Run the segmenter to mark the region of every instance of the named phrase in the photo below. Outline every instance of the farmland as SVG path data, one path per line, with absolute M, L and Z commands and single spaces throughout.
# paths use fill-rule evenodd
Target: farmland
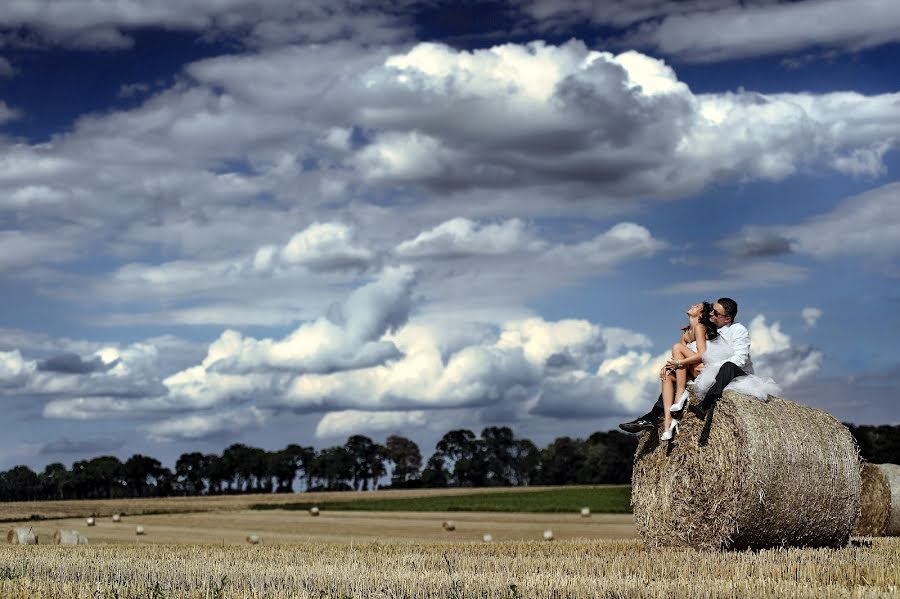
M 638 537 L 631 514 L 593 513 L 586 519 L 576 511 L 554 512 L 547 497 L 563 503 L 569 493 L 615 494 L 615 488 L 547 489 L 532 493 L 502 489 L 493 506 L 503 508 L 515 493 L 519 502 L 545 502 L 541 512 L 425 511 L 339 510 L 322 509 L 320 516 L 282 508 L 307 501 L 310 495 L 254 496 L 94 502 L 40 502 L 16 513 L 10 504 L 0 505 L 1 514 L 53 519 L 9 522 L 3 526 L 32 526 L 42 541 L 38 546 L 3 545 L 0 549 L 0 596 L 16 599 L 40 596 L 65 598 L 282 597 L 584 597 L 607 596 L 640 597 L 688 596 L 709 597 L 881 597 L 896 596 L 900 581 L 898 539 L 855 539 L 851 546 L 838 550 L 789 549 L 754 552 L 702 552 L 691 550 L 647 550 Z M 375 497 L 409 508 L 419 501 L 455 497 L 463 502 L 472 489 L 437 491 L 406 491 L 348 494 L 315 494 L 321 507 L 340 500 L 363 504 Z M 76 528 L 91 539 L 88 546 L 46 545 L 56 529 Z M 97 513 L 96 526 L 85 527 L 85 511 Z M 267 502 L 276 503 L 276 509 L 248 509 Z M 258 546 L 245 543 L 250 533 L 260 537 Z M 125 513 L 120 523 L 113 523 L 108 513 Z M 441 523 L 452 519 L 456 530 L 443 530 Z M 543 541 L 543 532 L 553 530 L 553 541 Z M 145 528 L 146 535 L 134 535 L 137 524 Z M 491 534 L 493 542 L 483 543 L 483 534 Z
M 581 540 L 546 543 L 541 541 L 473 543 L 460 552 L 459 545 L 437 542 L 412 544 L 375 542 L 356 545 L 319 542 L 269 546 L 204 545 L 98 546 L 4 546 L 0 552 L 0 595 L 16 599 L 36 596 L 66 598 L 285 597 L 435 597 L 711 597 L 895 597 L 899 585 L 896 558 L 900 547 L 895 539 L 875 539 L 870 546 L 853 546 L 839 550 L 776 550 L 753 553 L 709 553 L 686 550 L 647 551 L 639 541 Z

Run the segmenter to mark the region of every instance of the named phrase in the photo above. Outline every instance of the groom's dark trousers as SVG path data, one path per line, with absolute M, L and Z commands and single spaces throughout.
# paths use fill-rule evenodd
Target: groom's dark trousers
M 746 373 L 732 362 L 725 362 L 720 368 L 713 384 L 708 391 L 700 406 L 702 410 L 707 410 L 721 397 L 724 390 L 731 381 L 740 376 L 744 376 Z M 662 397 L 661 393 L 658 399 L 651 411 L 641 418 L 652 422 L 663 415 L 664 411 Z

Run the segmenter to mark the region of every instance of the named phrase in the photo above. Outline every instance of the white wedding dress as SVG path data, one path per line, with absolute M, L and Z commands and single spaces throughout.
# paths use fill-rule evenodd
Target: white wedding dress
M 712 340 L 708 340 L 706 351 L 702 357 L 704 367 L 693 383 L 697 396 L 703 398 L 714 383 L 719 370 L 724 362 L 734 354 L 732 348 L 720 335 Z M 726 390 L 730 390 L 756 397 L 763 401 L 767 401 L 770 395 L 781 397 L 782 390 L 772 378 L 764 379 L 754 374 L 749 374 L 736 378 L 726 386 Z

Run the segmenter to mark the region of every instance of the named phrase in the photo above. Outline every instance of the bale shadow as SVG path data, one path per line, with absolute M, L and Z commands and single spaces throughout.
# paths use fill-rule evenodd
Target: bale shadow
M 645 443 L 639 445 L 639 450 L 635 456 L 635 462 L 650 454 L 659 447 L 660 443 L 658 431 L 646 431 L 641 435 L 649 435 L 649 437 Z
M 708 445 L 716 403 L 713 403 L 706 412 L 704 424 L 703 428 L 698 439 L 698 446 L 703 447 Z

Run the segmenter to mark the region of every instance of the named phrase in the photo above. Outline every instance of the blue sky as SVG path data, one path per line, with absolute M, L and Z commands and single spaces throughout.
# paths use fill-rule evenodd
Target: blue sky
M 0 5 L 0 379 L 7 426 L 0 448 L 0 468 L 143 452 L 171 464 L 184 451 L 216 451 L 236 441 L 276 450 L 291 442 L 327 447 L 360 432 L 380 441 L 393 432 L 411 437 L 428 453 L 447 429 L 505 425 L 543 445 L 560 435 L 585 436 L 643 412 L 656 396 L 656 373 L 685 318 L 684 309 L 697 300 L 733 296 L 751 333 L 756 370 L 781 382 L 787 397 L 859 424 L 896 424 L 900 292 L 900 153 L 900 4 L 886 1 L 668 1 L 378 2 L 37 0 Z

